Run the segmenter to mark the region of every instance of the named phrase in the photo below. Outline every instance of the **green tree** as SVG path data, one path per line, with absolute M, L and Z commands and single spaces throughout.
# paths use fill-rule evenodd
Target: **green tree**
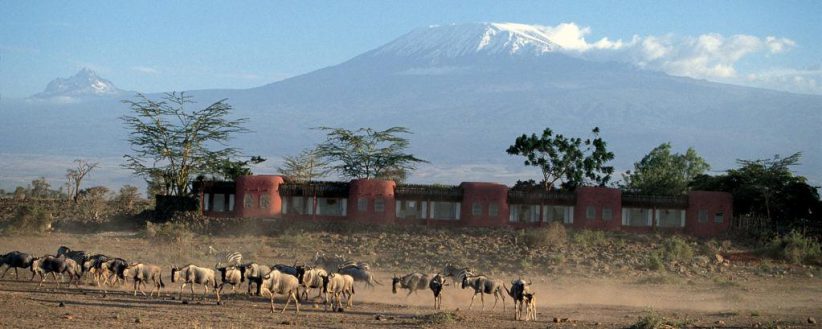
M 344 177 L 360 179 L 377 178 L 384 178 L 389 171 L 403 170 L 407 172 L 413 170 L 416 163 L 428 162 L 405 152 L 409 145 L 408 139 L 399 136 L 399 134 L 410 134 L 409 129 L 402 127 L 393 127 L 383 131 L 379 131 L 369 128 L 361 128 L 353 131 L 341 128 L 320 127 L 327 133 L 327 140 L 316 147 L 318 151 L 329 163 L 330 167 Z
M 614 170 L 612 166 L 605 166 L 606 163 L 614 158 L 614 154 L 606 149 L 606 143 L 599 135 L 600 129 L 596 127 L 592 130 L 593 138 L 586 139 L 569 137 L 559 134 L 555 135 L 550 128 L 546 128 L 541 135 L 533 134 L 529 136 L 524 134 L 515 139 L 515 143 L 506 150 L 508 154 L 522 156 L 526 158 L 524 162 L 525 166 L 534 166 L 541 169 L 543 176 L 543 185 L 546 190 L 553 189 L 558 181 L 565 188 L 572 189 L 589 182 L 602 186 L 608 183 Z
M 126 115 L 121 118 L 130 134 L 128 140 L 134 153 L 125 155 L 126 163 L 124 167 L 149 180 L 155 180 L 162 177 L 162 183 L 167 187 L 166 192 L 171 195 L 186 196 L 191 193 L 190 179 L 198 175 L 218 173 L 224 159 L 235 157 L 239 153 L 237 149 L 225 145 L 234 134 L 248 131 L 242 126 L 246 119 L 227 119 L 232 107 L 223 99 L 199 110 L 190 111 L 186 107 L 193 102 L 190 97 L 180 93 L 168 93 L 160 100 L 153 100 L 139 93 L 136 101 L 124 100 L 130 107 L 133 115 Z
M 218 166 L 218 174 L 222 176 L 225 179 L 233 181 L 242 176 L 248 176 L 253 174 L 249 165 L 263 163 L 266 159 L 259 156 L 253 156 L 248 160 L 243 161 L 239 160 L 233 161 L 229 159 L 223 159 L 221 163 Z
M 35 198 L 48 198 L 50 195 L 50 185 L 44 177 L 40 177 L 32 181 L 31 195 Z
M 713 176 L 703 175 L 697 176 L 691 185 L 693 189 L 730 192 L 734 198 L 734 216 L 745 216 L 755 218 L 766 218 L 772 231 L 786 232 L 794 228 L 801 230 L 807 226 L 818 226 L 822 219 L 822 203 L 817 187 L 808 184 L 805 177 L 796 175 L 792 172 L 791 168 L 797 165 L 801 157 L 801 153 L 796 153 L 784 158 L 777 155 L 770 159 L 748 160 L 737 160 L 739 168 L 728 170 L 725 174 Z
M 318 148 L 307 149 L 294 156 L 285 156 L 283 160 L 283 165 L 278 168 L 281 174 L 285 175 L 294 182 L 310 182 L 318 178 L 328 175 L 330 171 L 328 164 L 323 158 Z
M 695 177 L 704 174 L 711 166 L 692 148 L 688 148 L 685 154 L 671 153 L 671 143 L 664 143 L 653 149 L 639 161 L 635 163 L 633 172 L 629 171 L 623 176 L 627 188 L 644 194 L 677 195 L 687 192 L 688 186 Z

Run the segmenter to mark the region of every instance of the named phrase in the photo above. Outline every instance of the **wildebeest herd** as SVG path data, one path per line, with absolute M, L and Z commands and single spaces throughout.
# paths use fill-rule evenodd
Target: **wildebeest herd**
M 317 252 L 312 260 L 312 265 L 296 265 L 277 264 L 269 266 L 253 262 L 244 262 L 240 252 L 222 251 L 209 247 L 209 253 L 215 257 L 217 262 L 213 268 L 203 267 L 191 264 L 170 267 L 170 279 L 172 283 L 180 283 L 178 299 L 182 300 L 184 288 L 188 285 L 194 300 L 194 285 L 203 285 L 203 301 L 207 298 L 209 287 L 213 289 L 217 303 L 221 304 L 221 294 L 225 285 L 230 285 L 233 291 L 243 283 L 247 283 L 247 294 L 255 296 L 269 296 L 271 312 L 275 312 L 274 299 L 276 295 L 284 295 L 286 300 L 282 313 L 293 300 L 297 314 L 301 301 L 306 301 L 315 288 L 318 292 L 315 298 L 323 301 L 326 310 L 342 310 L 344 298 L 347 308 L 353 308 L 354 282 L 362 282 L 366 288 L 383 284 L 374 277 L 369 263 L 350 261 L 339 255 L 330 256 Z M 163 279 L 163 268 L 157 265 L 138 262 L 129 262 L 122 258 L 76 250 L 61 246 L 55 255 L 35 257 L 23 252 L 15 251 L 0 255 L 0 268 L 6 265 L 2 279 L 12 267 L 15 273 L 15 279 L 19 280 L 18 269 L 28 269 L 31 273 L 30 281 L 39 275 L 41 288 L 50 273 L 59 288 L 64 281 L 70 289 L 72 283 L 78 288 L 84 277 L 88 277 L 107 294 L 107 286 L 123 285 L 128 280 L 132 280 L 134 297 L 139 292 L 145 297 L 144 287 L 150 283 L 152 289 L 147 297 L 160 296 L 160 291 L 166 285 Z M 495 299 L 493 310 L 501 298 L 505 310 L 505 294 L 513 298 L 515 320 L 536 320 L 536 304 L 535 293 L 530 288 L 531 282 L 520 279 L 512 280 L 510 288 L 502 281 L 472 272 L 469 268 L 446 264 L 442 271 L 435 274 L 413 273 L 392 277 L 392 291 L 395 295 L 398 289 L 408 289 L 408 296 L 421 290 L 430 290 L 434 297 L 434 309 L 441 310 L 443 290 L 452 280 L 463 289 L 471 288 L 474 292 L 468 310 L 472 307 L 475 297 L 479 295 L 484 310 L 484 294 L 493 295 Z

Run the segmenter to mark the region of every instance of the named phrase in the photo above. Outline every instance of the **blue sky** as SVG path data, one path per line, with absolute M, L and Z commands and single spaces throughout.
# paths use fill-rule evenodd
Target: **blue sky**
M 625 4 L 620 1 L 587 2 L 573 1 L 301 1 L 297 2 L 247 1 L 130 1 L 124 2 L 10 1 L 0 0 L 0 97 L 25 97 L 41 91 L 52 78 L 71 76 L 83 67 L 90 67 L 122 89 L 150 92 L 215 88 L 243 88 L 254 87 L 338 63 L 383 44 L 415 28 L 436 24 L 475 22 L 512 22 L 570 28 L 556 34 L 573 42 L 584 38 L 585 50 L 578 50 L 581 56 L 628 62 L 677 75 L 797 92 L 822 94 L 822 1 L 638 1 Z M 606 37 L 606 45 L 620 45 L 599 51 L 592 45 Z

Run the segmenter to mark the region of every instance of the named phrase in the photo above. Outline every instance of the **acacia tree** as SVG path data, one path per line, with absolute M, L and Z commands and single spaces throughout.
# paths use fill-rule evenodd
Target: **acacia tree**
M 411 134 L 406 127 L 393 127 L 380 132 L 370 128 L 360 128 L 354 131 L 341 128 L 322 127 L 318 129 L 327 132 L 327 139 L 317 147 L 319 154 L 329 162 L 332 169 L 344 177 L 360 179 L 377 178 L 387 178 L 386 174 L 399 170 L 407 172 L 413 170 L 416 163 L 428 162 L 405 152 L 409 144 L 408 139 L 398 136 L 400 134 Z
M 685 154 L 671 153 L 671 143 L 663 143 L 652 150 L 639 161 L 635 163 L 633 172 L 629 171 L 622 175 L 628 189 L 647 194 L 676 195 L 688 192 L 688 186 L 694 178 L 710 169 L 710 165 L 693 149 L 689 147 Z
M 121 117 L 130 134 L 128 141 L 134 154 L 125 154 L 126 163 L 124 167 L 130 169 L 136 174 L 150 180 L 161 179 L 169 195 L 186 196 L 190 194 L 190 181 L 193 176 L 216 173 L 223 159 L 232 158 L 239 153 L 237 149 L 225 145 L 233 134 L 248 131 L 241 126 L 247 119 L 227 119 L 232 107 L 223 99 L 200 110 L 189 111 L 186 107 L 193 102 L 190 97 L 180 93 L 167 93 L 159 100 L 153 100 L 139 93 L 136 101 L 124 100 L 134 114 Z
M 67 197 L 77 203 L 78 201 L 78 193 L 83 179 L 95 168 L 100 164 L 98 163 L 93 163 L 80 159 L 74 159 L 75 167 L 66 170 L 66 179 Z
M 519 155 L 525 157 L 524 165 L 539 167 L 543 175 L 543 185 L 546 190 L 553 189 L 555 183 L 560 182 L 562 187 L 572 189 L 583 184 L 587 181 L 601 186 L 607 184 L 614 170 L 612 166 L 605 166 L 606 163 L 614 158 L 614 153 L 607 151 L 606 142 L 599 137 L 600 128 L 596 127 L 592 130 L 593 138 L 586 139 L 567 137 L 561 134 L 555 135 L 550 128 L 546 128 L 540 136 L 533 134 L 529 136 L 524 134 L 517 138 L 514 143 L 505 151 L 511 155 Z
M 317 148 L 303 150 L 299 154 L 292 156 L 284 156 L 283 165 L 279 169 L 280 173 L 288 177 L 295 182 L 310 182 L 315 179 L 328 175 L 330 171 L 328 164 L 322 156 Z

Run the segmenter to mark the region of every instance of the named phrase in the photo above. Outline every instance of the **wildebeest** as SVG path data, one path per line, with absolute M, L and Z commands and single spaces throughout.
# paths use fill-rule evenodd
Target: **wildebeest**
M 217 267 L 217 271 L 221 273 L 220 274 L 221 282 L 219 286 L 219 292 L 221 293 L 223 289 L 226 284 L 230 284 L 232 287 L 232 293 L 235 293 L 236 286 L 240 285 L 241 282 L 244 281 L 242 273 L 236 266 L 223 266 L 221 267 Z
M 262 286 L 262 291 L 268 293 L 270 297 L 271 312 L 275 312 L 274 302 L 275 294 L 286 295 L 286 302 L 282 311 L 284 313 L 291 300 L 294 300 L 296 309 L 295 313 L 299 313 L 299 301 L 297 297 L 299 289 L 299 283 L 297 278 L 289 274 L 283 273 L 275 269 L 264 276 Z
M 515 320 L 520 320 L 523 314 L 522 313 L 526 310 L 524 296 L 527 292 L 528 294 L 527 288 L 531 283 L 525 281 L 521 279 L 516 279 L 511 282 L 512 286 L 509 290 L 503 283 L 503 287 L 508 294 L 513 299 L 515 310 Z
M 250 296 L 252 283 L 256 285 L 256 295 L 260 295 L 262 282 L 264 276 L 272 270 L 268 266 L 255 263 L 251 263 L 245 264 L 237 266 L 241 273 L 241 282 L 248 280 L 248 290 L 247 292 Z
M 354 292 L 354 278 L 349 275 L 337 273 L 331 273 L 323 279 L 323 289 L 326 294 L 326 299 L 328 302 L 326 305 L 326 311 L 329 303 L 331 304 L 332 310 L 336 310 L 342 307 L 341 296 L 347 296 L 347 306 L 352 308 L 352 300 Z M 335 308 L 334 304 L 335 300 L 337 304 Z
M 366 287 L 375 287 L 375 284 L 382 285 L 382 283 L 376 280 L 370 271 L 354 266 L 349 266 L 338 269 L 337 273 L 346 274 L 352 276 L 355 281 L 362 281 Z
M 492 311 L 496 306 L 497 302 L 501 297 L 503 304 L 503 310 L 505 307 L 505 295 L 502 293 L 503 285 L 502 281 L 490 279 L 483 275 L 465 275 L 462 280 L 462 289 L 469 287 L 474 288 L 474 293 L 469 307 L 469 311 L 477 294 L 481 295 L 482 308 L 484 311 L 484 294 L 493 294 L 495 298 L 495 302 Z
M 150 292 L 149 297 L 153 296 L 155 289 L 159 298 L 160 294 L 160 289 L 165 287 L 164 283 L 162 280 L 162 273 L 161 267 L 155 265 L 139 263 L 131 264 L 128 268 L 127 268 L 130 274 L 129 276 L 134 280 L 134 296 L 136 296 L 138 289 L 145 297 L 146 295 L 141 287 L 150 280 L 152 281 L 154 286 Z
M 326 270 L 319 268 L 313 268 L 305 266 L 297 266 L 297 277 L 300 284 L 303 288 L 301 299 L 305 301 L 308 297 L 308 291 L 312 289 L 318 289 L 320 290 L 316 298 L 321 298 L 324 277 L 328 275 Z
M 271 268 L 277 270 L 282 273 L 288 274 L 296 277 L 297 275 L 297 269 L 296 265 L 294 266 L 282 264 L 276 264 L 271 267 Z
M 40 258 L 34 258 L 31 265 L 32 272 L 40 275 L 41 279 L 38 288 L 46 281 L 47 274 L 51 273 L 57 284 L 58 288 L 60 284 L 60 280 L 58 280 L 56 274 L 60 274 L 62 279 L 64 273 L 69 274 L 69 286 L 73 281 L 77 287 L 80 276 L 80 266 L 73 260 L 62 256 L 58 257 L 47 255 Z
M 128 267 L 128 263 L 125 259 L 119 258 L 112 258 L 114 259 L 109 259 L 100 265 L 103 272 L 107 272 L 109 276 L 105 277 L 104 285 L 109 283 L 113 276 L 114 280 L 111 285 L 118 283 L 121 279 L 125 284 L 125 272 Z
M 100 254 L 97 254 L 87 257 L 86 261 L 82 265 L 83 271 L 90 273 L 95 282 L 98 287 L 100 286 L 100 279 L 105 278 L 109 275 L 108 269 L 104 269 L 103 264 L 110 259 L 108 256 Z
M 438 310 L 441 309 L 442 297 L 441 293 L 444 287 L 447 283 L 445 277 L 437 273 L 430 281 L 429 286 L 434 296 L 434 308 Z
M 87 259 L 87 255 L 85 251 L 79 250 L 73 250 L 65 246 L 62 246 L 58 248 L 56 256 L 62 255 L 75 261 L 76 263 L 81 265 L 81 269 L 83 273 L 87 270 L 83 266 Z
M 429 287 L 430 282 L 432 277 L 431 275 L 415 272 L 416 273 L 411 273 L 401 277 L 394 275 L 392 279 L 392 293 L 396 295 L 398 288 L 402 288 L 407 289 L 408 291 L 407 297 L 419 290 L 423 290 Z
M 15 280 L 19 279 L 18 268 L 31 268 L 31 264 L 34 258 L 29 254 L 18 251 L 13 251 L 0 256 L 0 268 L 4 265 L 8 267 L 6 269 L 3 273 L 2 278 L 4 278 L 6 274 L 11 268 L 15 268 Z M 30 281 L 34 278 L 35 274 L 32 270 L 32 275 Z
M 526 321 L 531 320 L 536 321 L 536 313 L 537 315 L 536 307 L 536 303 L 535 292 L 527 292 L 523 294 L 523 300 L 525 305 L 526 311 Z
M 212 269 L 200 267 L 190 264 L 179 268 L 172 265 L 171 274 L 172 282 L 181 281 L 182 283 L 179 294 L 179 299 L 182 299 L 182 291 L 187 284 L 190 284 L 191 294 L 192 301 L 194 297 L 194 284 L 200 284 L 204 286 L 203 300 L 205 300 L 208 290 L 209 285 L 213 286 L 216 296 L 217 301 L 220 302 L 220 295 L 218 289 L 218 285 L 216 277 L 216 272 Z

